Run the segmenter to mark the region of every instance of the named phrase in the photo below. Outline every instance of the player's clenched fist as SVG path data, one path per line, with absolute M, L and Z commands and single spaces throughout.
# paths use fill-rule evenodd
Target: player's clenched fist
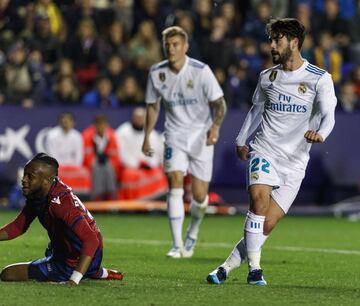
M 323 140 L 322 136 L 315 131 L 312 130 L 308 130 L 304 135 L 304 137 L 308 143 L 322 143 L 323 141 Z
M 245 145 L 243 146 L 236 146 L 236 152 L 238 156 L 241 160 L 248 160 L 249 156 L 248 157 L 249 153 L 248 155 L 249 151 L 249 148 Z

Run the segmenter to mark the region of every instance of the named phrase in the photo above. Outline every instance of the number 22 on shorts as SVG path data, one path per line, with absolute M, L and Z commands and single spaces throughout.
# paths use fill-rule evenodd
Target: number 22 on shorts
M 260 170 L 266 173 L 270 173 L 269 166 L 270 168 L 270 163 L 266 160 L 264 158 L 260 159 L 261 158 L 256 158 L 251 161 L 250 170 L 251 173 L 256 172 Z

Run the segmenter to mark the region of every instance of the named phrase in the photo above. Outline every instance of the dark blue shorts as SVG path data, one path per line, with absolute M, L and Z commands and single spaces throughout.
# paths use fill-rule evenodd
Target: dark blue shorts
M 30 263 L 29 268 L 29 279 L 33 279 L 39 281 L 50 281 L 57 282 L 68 281 L 72 274 L 74 268 L 69 266 L 63 261 L 56 258 L 52 255 L 41 259 L 39 259 L 34 261 Z M 96 278 L 101 275 L 101 270 L 102 252 L 102 248 L 98 248 L 90 265 L 84 277 L 92 278 Z

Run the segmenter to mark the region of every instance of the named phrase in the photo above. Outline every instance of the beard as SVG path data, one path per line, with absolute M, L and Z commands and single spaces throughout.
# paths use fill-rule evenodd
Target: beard
M 273 52 L 271 53 L 272 57 L 272 60 L 274 64 L 285 64 L 290 58 L 292 54 L 292 52 L 290 48 L 290 46 L 288 46 L 283 52 L 282 54 L 281 54 L 277 52 Z

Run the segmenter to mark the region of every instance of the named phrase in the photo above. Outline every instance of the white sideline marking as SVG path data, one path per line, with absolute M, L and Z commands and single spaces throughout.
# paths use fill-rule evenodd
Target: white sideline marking
M 294 247 L 294 246 L 275 246 L 271 247 L 267 247 L 267 249 L 272 250 L 286 251 L 297 252 L 320 253 L 338 254 L 349 255 L 360 255 L 360 251 L 354 250 L 329 249 L 321 248 Z M 105 238 L 105 242 L 117 244 L 154 245 L 171 245 L 171 241 L 159 240 L 141 240 L 133 239 L 111 238 Z M 234 244 L 227 243 L 205 242 L 201 242 L 197 245 L 200 247 L 211 248 L 223 248 L 232 249 L 234 246 Z

